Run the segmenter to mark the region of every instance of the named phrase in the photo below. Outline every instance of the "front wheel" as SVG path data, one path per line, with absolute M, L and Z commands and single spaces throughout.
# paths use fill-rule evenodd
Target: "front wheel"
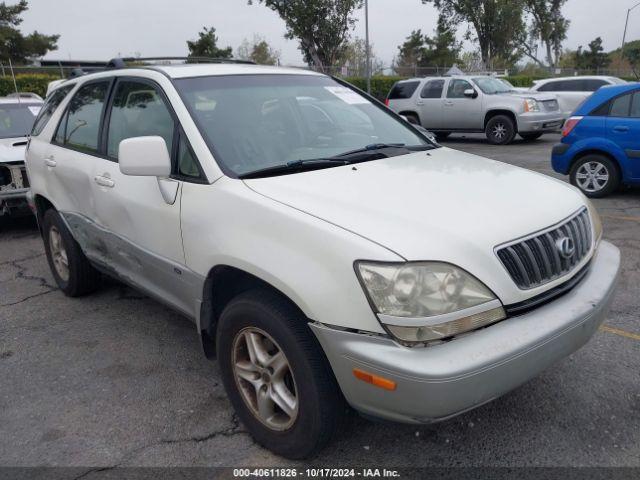
M 515 126 L 513 120 L 509 117 L 505 115 L 496 115 L 487 122 L 485 133 L 488 140 L 491 144 L 498 145 L 505 145 L 510 143 L 514 138 L 516 134 Z
M 610 158 L 596 154 L 592 154 L 581 158 L 573 165 L 570 171 L 570 182 L 581 190 L 586 196 L 594 198 L 603 197 L 612 193 L 620 186 L 620 175 L 616 165 Z
M 223 383 L 237 415 L 257 442 L 275 453 L 291 459 L 305 458 L 319 451 L 333 436 L 341 422 L 345 409 L 343 397 L 323 352 L 302 314 L 284 299 L 268 291 L 254 290 L 239 295 L 226 306 L 220 317 L 217 332 L 217 355 Z

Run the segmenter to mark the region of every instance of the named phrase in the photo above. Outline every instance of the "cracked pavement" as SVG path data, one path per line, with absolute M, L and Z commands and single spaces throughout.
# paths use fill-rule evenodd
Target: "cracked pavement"
M 33 220 L 10 221 L 0 232 L 0 466 L 66 466 L 87 467 L 75 477 L 91 478 L 119 466 L 261 466 L 304 465 L 277 457 L 256 445 L 234 415 L 221 384 L 216 364 L 202 356 L 192 323 L 162 305 L 116 282 L 108 282 L 96 294 L 79 299 L 66 298 L 55 288 Z M 421 427 L 375 423 L 354 416 L 343 433 L 311 463 L 326 466 L 551 466 L 640 466 L 640 341 L 601 331 L 582 350 L 518 389 L 485 406 L 441 424 Z M 603 217 L 605 236 L 623 250 L 624 262 L 622 281 L 606 325 L 640 335 L 638 316 L 640 309 L 640 190 L 635 189 L 595 202 Z M 559 137 L 547 135 L 537 142 L 493 148 L 474 136 L 452 137 L 446 145 L 511 163 L 552 175 L 548 152 Z

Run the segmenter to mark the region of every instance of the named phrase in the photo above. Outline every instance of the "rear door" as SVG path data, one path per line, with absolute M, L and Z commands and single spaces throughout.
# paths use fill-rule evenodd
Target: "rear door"
M 446 97 L 443 101 L 443 108 L 442 113 L 443 117 L 442 128 L 448 130 L 481 130 L 483 122 L 482 107 L 482 101 L 480 96 L 473 98 L 464 95 L 465 90 L 471 89 L 476 90 L 468 80 L 452 78 L 449 81 L 446 91 Z
M 622 165 L 628 176 L 634 179 L 640 179 L 640 91 L 635 91 L 618 97 L 611 101 L 611 105 L 606 123 L 607 137 L 623 149 L 626 156 L 626 165 Z
M 87 82 L 80 86 L 68 103 L 55 132 L 51 144 L 46 150 L 43 160 L 45 182 L 48 194 L 58 210 L 65 219 L 72 231 L 75 239 L 81 244 L 84 252 L 91 257 L 99 256 L 101 249 L 101 244 L 96 232 L 94 219 L 96 214 L 92 190 L 94 171 L 98 161 L 101 121 L 112 79 L 100 79 Z
M 422 126 L 428 129 L 438 129 L 443 127 L 443 107 L 442 98 L 444 91 L 445 79 L 434 79 L 426 82 L 422 88 L 417 99 L 418 112 L 421 119 Z

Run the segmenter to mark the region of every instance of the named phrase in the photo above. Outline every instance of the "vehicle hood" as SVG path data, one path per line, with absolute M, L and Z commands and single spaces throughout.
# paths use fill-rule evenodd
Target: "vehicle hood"
M 538 101 L 542 101 L 557 100 L 557 96 L 555 94 L 542 92 L 528 91 L 513 91 L 507 94 L 507 95 L 516 97 L 524 99 L 528 98 L 532 98 Z
M 567 217 L 585 205 L 584 197 L 578 191 L 559 180 L 500 162 L 442 147 L 428 152 L 420 152 L 364 163 L 276 177 L 246 180 L 246 184 L 256 192 L 339 226 L 382 245 L 408 260 L 435 260 L 453 263 L 473 272 L 490 286 L 497 268 L 504 272 L 494 252 L 496 246 L 553 225 Z
M 27 137 L 19 137 L 17 138 L 0 139 L 0 163 L 24 161 L 25 159 L 25 154 Z

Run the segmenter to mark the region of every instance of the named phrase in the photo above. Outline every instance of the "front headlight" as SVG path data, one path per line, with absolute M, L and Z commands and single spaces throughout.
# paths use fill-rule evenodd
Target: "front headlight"
M 480 281 L 465 271 L 453 265 L 440 262 L 382 263 L 358 262 L 356 270 L 367 295 L 380 320 L 391 334 L 406 342 L 423 342 L 445 338 L 478 328 L 505 318 L 505 313 L 500 302 L 490 290 Z
M 532 98 L 527 98 L 529 99 L 525 99 L 525 112 L 539 112 L 540 110 L 539 104 L 536 100 Z
M 587 199 L 587 207 L 591 220 L 593 227 L 594 237 L 596 248 L 602 237 L 603 231 L 602 223 L 600 216 L 595 207 L 591 201 Z

